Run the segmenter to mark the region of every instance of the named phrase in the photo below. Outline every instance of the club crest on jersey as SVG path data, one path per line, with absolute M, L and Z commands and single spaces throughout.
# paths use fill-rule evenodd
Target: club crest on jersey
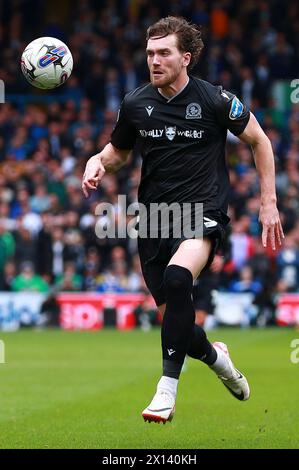
M 173 140 L 176 135 L 176 126 L 169 127 L 165 126 L 165 134 L 167 138 L 171 141 Z
M 230 110 L 229 117 L 232 120 L 234 120 L 238 118 L 242 115 L 243 109 L 244 108 L 243 105 L 237 97 L 235 96 L 232 101 Z
M 197 103 L 191 103 L 187 106 L 186 110 L 186 114 L 185 118 L 188 119 L 201 119 L 202 115 L 201 106 Z

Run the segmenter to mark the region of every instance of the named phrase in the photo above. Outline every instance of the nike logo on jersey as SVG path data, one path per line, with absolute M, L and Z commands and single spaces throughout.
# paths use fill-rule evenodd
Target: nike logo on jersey
M 175 350 L 171 349 L 167 349 L 169 356 L 170 356 L 175 353 Z
M 148 116 L 151 116 L 151 114 L 154 108 L 153 106 L 146 106 L 145 108 L 148 114 Z
M 215 227 L 217 224 L 217 222 L 208 218 L 209 217 L 205 217 L 203 218 L 204 220 L 204 224 L 206 228 Z

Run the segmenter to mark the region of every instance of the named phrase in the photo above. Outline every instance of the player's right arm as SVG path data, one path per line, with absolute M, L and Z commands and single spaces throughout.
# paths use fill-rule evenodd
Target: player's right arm
M 125 96 L 120 108 L 116 125 L 111 136 L 111 142 L 105 146 L 101 152 L 91 157 L 87 162 L 82 183 L 82 188 L 85 198 L 89 196 L 90 191 L 96 190 L 106 171 L 109 172 L 115 172 L 124 165 L 131 150 L 134 146 L 136 138 L 136 129 L 132 124 L 130 119 L 127 101 Z
M 90 190 L 96 190 L 106 171 L 109 172 L 115 172 L 124 165 L 129 155 L 130 151 L 126 150 L 122 150 L 118 149 L 110 143 L 108 143 L 101 152 L 91 157 L 87 162 L 84 173 L 82 183 L 82 189 L 85 197 L 89 197 Z

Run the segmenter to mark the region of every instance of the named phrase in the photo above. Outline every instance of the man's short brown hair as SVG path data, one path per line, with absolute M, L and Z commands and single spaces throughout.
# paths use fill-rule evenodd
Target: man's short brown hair
M 162 38 L 167 36 L 170 34 L 175 34 L 177 38 L 177 47 L 182 52 L 191 52 L 191 60 L 188 69 L 192 69 L 197 62 L 204 46 L 201 36 L 201 27 L 187 22 L 187 20 L 181 17 L 168 16 L 159 20 L 159 21 L 150 26 L 147 30 L 147 34 L 146 39 L 148 40 L 152 38 Z

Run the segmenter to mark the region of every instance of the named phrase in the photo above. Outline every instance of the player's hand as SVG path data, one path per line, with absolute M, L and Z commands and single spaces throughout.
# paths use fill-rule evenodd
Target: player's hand
M 88 198 L 91 190 L 96 190 L 101 180 L 105 173 L 105 169 L 98 155 L 95 155 L 88 160 L 83 177 L 82 182 L 82 190 L 86 198 Z
M 211 264 L 210 269 L 211 271 L 215 273 L 219 273 L 222 269 L 224 264 L 224 258 L 221 256 L 217 254 L 216 254 Z
M 280 247 L 284 238 L 284 235 L 277 207 L 275 203 L 270 202 L 261 205 L 259 216 L 259 220 L 262 225 L 262 243 L 264 247 L 268 247 L 266 246 L 269 239 L 271 246 L 273 250 L 276 250 L 277 242 Z

